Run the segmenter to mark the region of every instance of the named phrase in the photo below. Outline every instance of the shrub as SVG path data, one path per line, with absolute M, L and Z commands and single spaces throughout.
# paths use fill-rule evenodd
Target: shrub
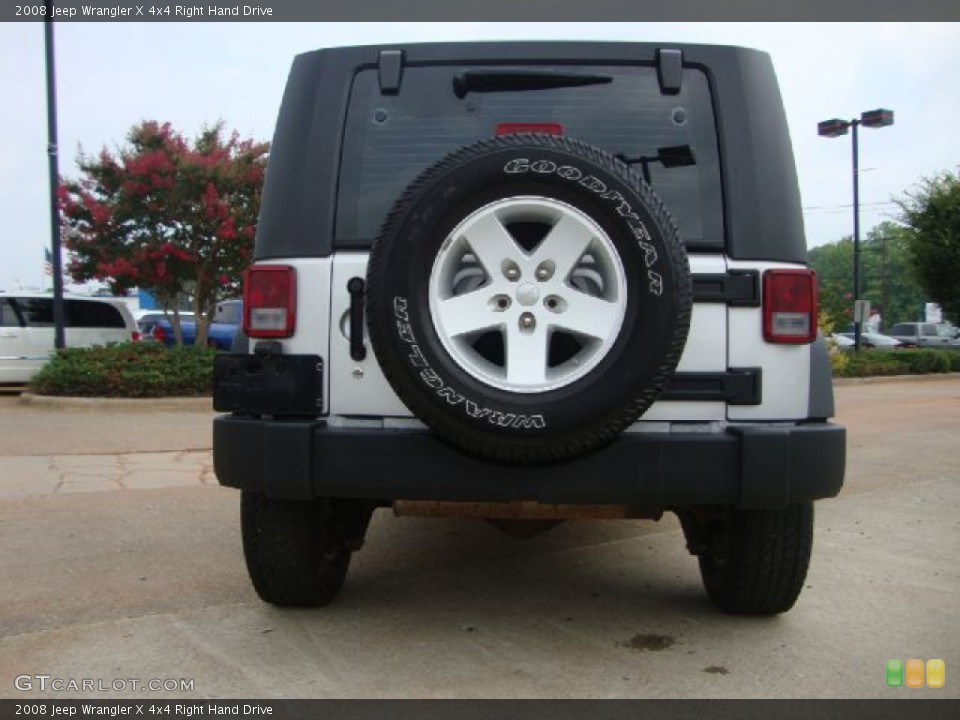
M 885 376 L 904 374 L 909 373 L 909 365 L 901 357 L 901 352 L 866 350 L 858 353 L 854 352 L 844 352 L 847 359 L 845 365 L 835 374 L 840 377 L 862 377 Z
M 903 374 L 927 374 L 960 371 L 960 352 L 942 350 L 920 349 L 905 349 L 896 351 L 876 350 L 865 350 L 858 353 L 844 351 L 845 362 L 841 365 L 834 364 L 834 375 L 838 377 L 860 377 L 885 376 Z
M 828 352 L 833 374 L 840 377 L 844 377 L 850 363 L 850 353 L 840 350 L 831 338 L 828 342 Z
M 950 371 L 950 360 L 946 351 L 923 349 L 917 349 L 915 350 L 900 351 L 904 358 L 908 362 L 910 372 L 914 374 L 945 373 Z
M 57 352 L 32 381 L 32 390 L 38 394 L 86 397 L 131 397 L 202 396 L 212 394 L 213 359 L 216 353 L 213 349 L 193 346 L 168 348 L 158 343 L 127 343 L 103 347 L 63 349 Z

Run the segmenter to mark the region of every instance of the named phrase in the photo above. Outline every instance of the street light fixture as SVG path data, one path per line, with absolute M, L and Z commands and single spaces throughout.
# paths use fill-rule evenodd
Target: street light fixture
M 848 121 L 835 118 L 818 123 L 818 135 L 829 138 L 845 136 L 852 127 L 853 198 L 854 226 L 854 286 L 853 290 L 855 305 L 854 321 L 855 325 L 855 350 L 859 351 L 861 346 L 862 326 L 862 317 L 855 311 L 861 296 L 861 269 L 859 213 L 859 187 L 858 130 L 859 126 L 878 128 L 894 125 L 894 111 L 882 108 L 861 113 L 860 117 Z

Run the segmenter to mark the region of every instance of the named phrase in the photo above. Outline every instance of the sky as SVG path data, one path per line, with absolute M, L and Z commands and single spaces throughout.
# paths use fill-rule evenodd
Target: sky
M 895 110 L 895 126 L 860 132 L 860 188 L 862 233 L 897 214 L 892 200 L 939 171 L 960 171 L 960 84 L 954 74 L 960 66 L 960 23 L 274 23 L 57 23 L 55 33 L 60 173 L 76 178 L 78 149 L 91 153 L 120 147 L 129 128 L 142 120 L 167 121 L 189 137 L 218 119 L 247 138 L 271 140 L 283 88 L 294 54 L 318 48 L 345 45 L 450 40 L 544 39 L 684 42 L 743 45 L 769 52 L 777 71 L 796 157 L 808 243 L 811 247 L 852 235 L 851 138 L 827 139 L 817 137 L 817 121 L 838 117 L 848 120 L 876 107 Z M 39 23 L 0 23 L 0 130 L 0 290 L 49 284 L 43 274 L 44 249 L 50 242 L 47 139 L 43 26 Z

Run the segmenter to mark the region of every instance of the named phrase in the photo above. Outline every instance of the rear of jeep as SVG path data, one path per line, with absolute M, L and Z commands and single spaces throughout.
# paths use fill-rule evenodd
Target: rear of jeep
M 249 351 L 218 357 L 215 384 L 214 454 L 219 482 L 242 490 L 243 547 L 252 582 L 262 599 L 280 605 L 323 605 L 337 594 L 375 508 L 392 507 L 397 514 L 482 516 L 517 534 L 569 518 L 658 518 L 666 511 L 677 513 L 711 599 L 728 613 L 771 614 L 790 609 L 802 588 L 812 546 L 813 500 L 835 496 L 843 483 L 845 431 L 834 423 L 829 362 L 816 328 L 816 281 L 808 267 L 792 151 L 772 65 L 766 54 L 737 48 L 661 44 L 473 43 L 330 49 L 298 56 L 281 107 L 263 198 L 255 263 L 245 279 L 244 326 Z

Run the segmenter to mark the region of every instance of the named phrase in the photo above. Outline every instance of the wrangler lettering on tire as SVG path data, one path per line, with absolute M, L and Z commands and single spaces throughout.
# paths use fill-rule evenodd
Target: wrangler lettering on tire
M 684 346 L 690 318 L 691 284 L 687 261 L 674 221 L 648 186 L 624 164 L 599 149 L 573 139 L 531 134 L 492 138 L 457 151 L 424 172 L 395 203 L 374 246 L 368 267 L 366 307 L 372 345 L 386 377 L 406 405 L 444 440 L 474 454 L 496 460 L 532 463 L 559 460 L 584 453 L 613 439 L 652 404 L 674 371 Z

